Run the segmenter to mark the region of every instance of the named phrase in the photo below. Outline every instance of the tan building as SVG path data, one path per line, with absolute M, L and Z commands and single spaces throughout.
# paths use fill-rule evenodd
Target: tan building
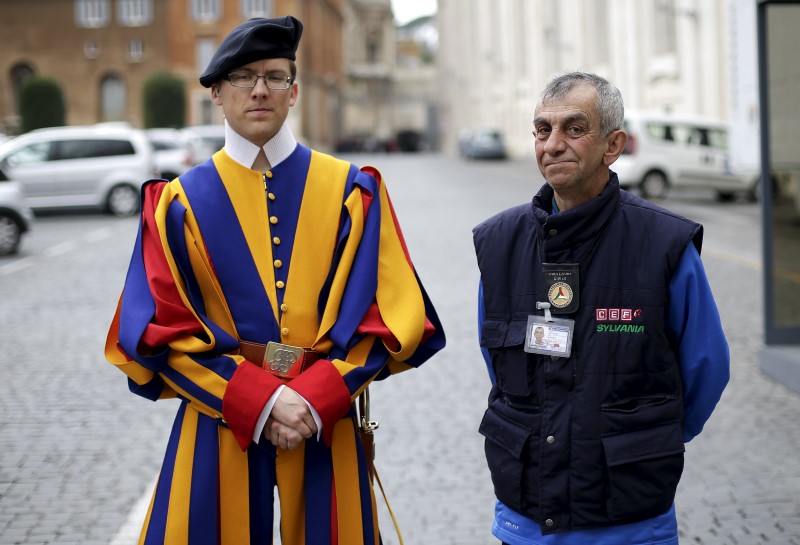
M 186 81 L 187 125 L 221 123 L 222 115 L 210 100 L 209 92 L 196 81 L 224 36 L 236 25 L 251 17 L 294 15 L 304 22 L 305 31 L 298 55 L 298 63 L 301 97 L 292 121 L 296 135 L 311 145 L 324 147 L 337 140 L 337 111 L 342 83 L 342 40 L 343 0 L 33 0 L 3 0 L 0 4 L 0 31 L 4 44 L 0 51 L 0 128 L 13 135 L 18 127 L 18 94 L 22 82 L 32 74 L 51 77 L 60 84 L 65 95 L 68 124 L 87 124 L 105 121 L 126 121 L 135 126 L 142 126 L 142 86 L 153 73 L 167 70 Z

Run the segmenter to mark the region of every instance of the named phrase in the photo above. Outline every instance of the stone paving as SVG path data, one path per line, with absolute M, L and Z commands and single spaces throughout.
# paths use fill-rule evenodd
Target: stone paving
M 104 361 L 101 350 L 129 257 L 136 221 L 77 216 L 41 219 L 20 261 L 0 260 L 0 544 L 135 544 L 143 506 L 157 472 L 175 407 L 174 402 L 150 403 L 127 392 L 124 376 Z M 536 169 L 532 162 L 474 163 L 423 155 L 370 157 L 383 170 L 415 264 L 449 335 L 447 349 L 421 368 L 373 386 L 373 414 L 382 424 L 377 433 L 377 466 L 407 544 L 497 545 L 490 533 L 493 497 L 478 427 L 490 383 L 478 349 L 475 314 L 477 278 L 470 228 L 496 211 L 529 199 L 538 182 L 530 180 Z M 800 396 L 761 374 L 757 362 L 762 339 L 760 273 L 751 263 L 733 259 L 729 242 L 708 230 L 704 258 L 730 342 L 733 378 L 705 431 L 687 446 L 687 464 L 676 502 L 682 543 L 709 545 L 800 545 Z M 757 246 L 758 230 L 731 231 L 742 247 Z M 385 508 L 381 508 L 384 544 L 398 544 Z M 79 243 L 71 245 L 54 238 L 51 247 L 41 241 L 53 231 Z

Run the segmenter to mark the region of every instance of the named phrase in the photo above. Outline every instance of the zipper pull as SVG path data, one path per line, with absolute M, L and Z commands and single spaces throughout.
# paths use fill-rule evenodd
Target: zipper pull
M 263 176 L 264 188 L 264 189 L 266 193 L 268 189 L 267 182 L 267 178 L 266 173 L 263 173 L 262 176 Z

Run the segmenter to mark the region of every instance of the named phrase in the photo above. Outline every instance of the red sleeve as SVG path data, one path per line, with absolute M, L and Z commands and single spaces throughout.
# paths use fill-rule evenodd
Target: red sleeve
M 326 444 L 330 447 L 332 439 L 334 426 L 348 411 L 352 400 L 350 394 L 338 369 L 328 360 L 320 360 L 289 383 L 290 387 L 310 403 L 318 413 L 322 421 L 323 429 L 323 438 Z
M 223 397 L 223 415 L 231 431 L 242 449 L 246 450 L 251 443 L 256 424 L 268 400 L 282 383 L 280 379 L 252 364 L 245 361 L 240 364 L 229 381 Z

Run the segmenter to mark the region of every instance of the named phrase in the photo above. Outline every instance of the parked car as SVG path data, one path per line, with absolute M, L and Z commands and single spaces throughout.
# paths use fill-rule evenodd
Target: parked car
M 478 129 L 476 130 L 462 130 L 459 136 L 459 150 L 462 157 L 469 159 L 506 159 L 507 153 L 502 133 L 495 130 Z
M 202 125 L 191 126 L 183 129 L 190 139 L 199 143 L 195 146 L 196 156 L 195 158 L 198 163 L 202 163 L 223 147 L 225 143 L 225 130 L 224 125 L 218 124 Z
M 161 178 L 171 180 L 181 175 L 197 163 L 196 156 L 199 152 L 198 148 L 201 144 L 199 137 L 192 138 L 191 133 L 178 129 L 161 128 L 144 131 L 153 148 L 155 164 Z
M 664 198 L 672 187 L 704 189 L 713 190 L 720 200 L 731 200 L 738 192 L 753 200 L 757 199 L 759 172 L 737 169 L 730 155 L 727 126 L 719 121 L 694 117 L 632 111 L 626 112 L 625 129 L 628 134 L 628 143 L 625 151 L 610 168 L 618 174 L 621 188 L 639 188 L 644 197 L 652 199 Z
M 21 185 L 16 181 L 10 180 L 4 172 L 0 169 L 0 255 L 8 255 L 17 252 L 23 235 L 30 230 L 33 219 L 33 212 L 25 205 Z
M 26 204 L 33 209 L 92 207 L 106 210 L 117 216 L 129 216 L 138 212 L 140 187 L 144 181 L 158 176 L 151 147 L 143 132 L 123 124 L 101 124 L 92 126 L 59 127 L 35 130 L 0 144 L 0 167 L 8 176 L 21 184 Z

